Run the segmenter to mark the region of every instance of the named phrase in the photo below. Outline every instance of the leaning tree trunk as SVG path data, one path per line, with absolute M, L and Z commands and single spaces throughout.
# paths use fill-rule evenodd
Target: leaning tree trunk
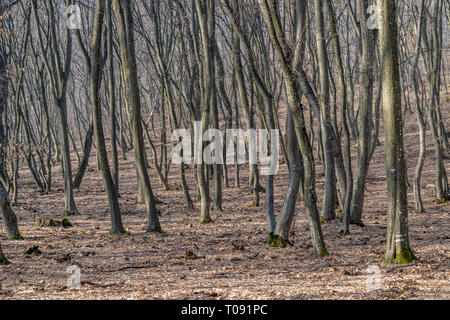
M 98 159 L 100 164 L 100 168 L 103 178 L 105 187 L 108 197 L 110 210 L 111 224 L 111 233 L 116 234 L 125 233 L 122 223 L 117 195 L 118 194 L 110 169 L 107 154 L 102 122 L 102 111 L 100 102 L 99 91 L 100 79 L 101 75 L 100 70 L 100 65 L 102 33 L 102 28 L 104 20 L 105 4 L 105 0 L 97 0 L 94 24 L 94 29 L 92 41 L 91 69 L 90 82 L 90 92 L 91 104 L 93 109 L 94 127 Z
M 273 246 L 285 246 L 289 241 L 289 233 L 295 212 L 295 208 L 299 193 L 301 178 L 301 169 L 302 167 L 300 162 L 302 160 L 297 139 L 295 134 L 294 125 L 292 117 L 292 112 L 288 109 L 286 135 L 287 133 L 287 145 L 289 161 L 289 182 L 285 197 L 283 208 L 277 223 L 273 236 L 269 240 L 269 244 Z
M 131 125 L 135 155 L 135 162 L 138 175 L 138 181 L 141 187 L 145 204 L 147 208 L 148 218 L 148 232 L 163 232 L 161 228 L 155 203 L 155 198 L 153 194 L 147 170 L 147 165 L 145 157 L 145 148 L 143 138 L 143 131 L 141 123 L 141 105 L 137 71 L 134 37 L 134 25 L 131 4 L 129 0 L 113 0 L 114 10 L 118 24 L 120 44 L 120 50 L 124 79 L 126 83 L 127 100 L 132 111 L 131 118 Z
M 308 213 L 312 242 L 315 254 L 324 256 L 328 255 L 321 228 L 319 214 L 317 206 L 317 197 L 315 189 L 315 170 L 313 154 L 305 124 L 302 105 L 300 100 L 297 77 L 292 67 L 292 59 L 286 36 L 282 28 L 276 4 L 273 0 L 259 0 L 259 4 L 263 13 L 268 26 L 271 41 L 275 48 L 276 55 L 281 66 L 285 78 L 288 102 L 293 116 L 295 131 L 304 164 L 304 203 Z
M 407 263 L 416 259 L 409 245 L 407 196 L 406 161 L 404 156 L 403 137 L 403 128 L 401 95 L 400 74 L 397 37 L 398 33 L 396 17 L 396 6 L 394 0 L 380 0 L 382 7 L 383 24 L 381 31 L 382 62 L 383 68 L 382 72 L 384 129 L 385 129 L 385 159 L 388 199 L 388 221 L 385 260 L 390 263 Z

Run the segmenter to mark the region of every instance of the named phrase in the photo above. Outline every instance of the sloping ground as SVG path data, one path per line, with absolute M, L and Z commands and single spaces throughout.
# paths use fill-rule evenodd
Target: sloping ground
M 135 169 L 131 153 L 128 161 L 120 161 L 120 203 L 127 235 L 121 236 L 109 235 L 109 212 L 102 182 L 93 157 L 81 190 L 75 193 L 80 216 L 70 217 L 73 228 L 36 228 L 35 221 L 42 217 L 60 217 L 63 211 L 62 184 L 58 167 L 54 171 L 55 179 L 53 193 L 44 196 L 37 192 L 26 169 L 21 171 L 20 204 L 15 209 L 25 241 L 5 240 L 4 225 L 0 226 L 2 246 L 12 264 L 0 267 L 0 299 L 218 299 L 450 299 L 450 205 L 433 204 L 434 165 L 432 144 L 429 137 L 426 165 L 422 177 L 425 214 L 414 213 L 413 193 L 409 192 L 409 221 L 411 246 L 420 260 L 408 265 L 388 265 L 382 262 L 384 251 L 386 227 L 386 194 L 383 147 L 376 148 L 369 173 L 363 218 L 366 228 L 351 226 L 351 235 L 343 237 L 338 234 L 339 224 L 335 222 L 324 224 L 323 230 L 330 256 L 323 258 L 313 258 L 307 217 L 303 205 L 299 202 L 291 237 L 295 246 L 284 249 L 269 248 L 266 243 L 267 233 L 263 207 L 250 209 L 251 197 L 247 176 L 242 176 L 242 189 L 224 189 L 224 213 L 213 213 L 214 224 L 199 225 L 199 212 L 186 210 L 178 176 L 178 168 L 173 168 L 170 177 L 171 191 L 163 192 L 156 187 L 156 194 L 165 204 L 161 205 L 161 222 L 166 235 L 145 233 L 146 216 L 144 207 L 135 205 L 136 191 Z M 418 139 L 414 115 L 408 115 L 405 128 L 405 136 L 410 182 L 417 157 Z M 276 211 L 280 212 L 288 178 L 284 164 L 275 179 L 276 189 Z M 77 264 L 81 269 L 83 282 L 80 290 L 66 289 L 67 267 Z M 369 291 L 366 282 L 369 276 L 367 267 L 376 264 L 381 270 L 381 290 Z M 319 205 L 322 200 L 323 180 L 320 167 L 317 163 Z M 192 195 L 196 199 L 195 180 L 191 169 L 188 176 Z M 41 254 L 24 255 L 27 248 L 38 245 Z M 186 250 L 192 251 L 197 259 L 186 260 Z M 450 128 L 448 106 L 442 109 Z M 157 187 L 157 177 L 150 168 L 153 185 Z M 446 159 L 446 170 L 450 175 L 450 161 Z M 230 171 L 230 180 L 233 185 L 233 175 Z

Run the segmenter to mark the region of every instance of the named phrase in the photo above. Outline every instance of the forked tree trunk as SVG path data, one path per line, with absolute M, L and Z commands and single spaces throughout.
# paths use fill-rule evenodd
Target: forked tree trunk
M 322 215 L 325 221 L 329 221 L 335 219 L 336 185 L 336 174 L 334 158 L 335 154 L 333 148 L 333 139 L 332 137 L 333 131 L 331 123 L 330 104 L 330 94 L 329 79 L 328 75 L 329 71 L 329 67 L 325 37 L 323 11 L 323 0 L 314 0 L 315 24 L 316 35 L 317 53 L 319 67 L 320 87 L 320 120 L 322 143 L 324 153 L 325 185 L 325 192 L 322 210 Z
M 387 235 L 385 261 L 389 263 L 408 263 L 416 259 L 409 245 L 408 222 L 406 164 L 403 143 L 403 128 L 401 95 L 400 72 L 397 39 L 398 35 L 396 9 L 395 0 L 380 0 L 382 7 L 382 23 L 380 44 L 382 49 L 383 81 L 383 107 L 385 138 L 385 160 L 387 184 L 388 210 Z
M 289 182 L 285 197 L 283 208 L 274 232 L 274 237 L 279 237 L 278 241 L 282 243 L 274 243 L 278 246 L 285 246 L 289 238 L 289 233 L 295 212 L 295 208 L 298 197 L 301 179 L 301 163 L 300 165 L 301 157 L 298 141 L 295 133 L 291 110 L 288 110 L 287 121 L 287 126 L 286 130 L 287 134 L 287 145 L 289 160 L 290 171 L 289 178 Z
M 268 26 L 271 41 L 273 45 L 282 70 L 285 76 L 287 95 L 288 102 L 293 116 L 295 132 L 304 163 L 304 198 L 305 206 L 308 212 L 313 247 L 315 254 L 324 256 L 328 255 L 328 253 L 322 233 L 317 205 L 317 197 L 315 189 L 315 173 L 314 160 L 311 146 L 307 132 L 301 103 L 299 95 L 297 77 L 292 68 L 292 59 L 290 50 L 286 40 L 287 38 L 282 29 L 275 0 L 258 0 Z
M 94 127 L 97 151 L 98 158 L 103 179 L 109 202 L 111 222 L 111 233 L 116 234 L 125 233 L 122 223 L 117 195 L 118 193 L 115 184 L 111 175 L 107 154 L 102 122 L 102 111 L 100 101 L 99 91 L 100 77 L 100 63 L 102 35 L 102 28 L 104 20 L 105 4 L 105 0 L 97 0 L 96 5 L 96 9 L 94 21 L 94 28 L 92 42 L 91 64 L 90 87 L 90 94 L 91 104 L 93 109 Z
M 364 194 L 370 159 L 369 155 L 371 139 L 372 123 L 373 81 L 373 73 L 375 50 L 375 40 L 373 35 L 373 31 L 368 28 L 366 19 L 360 18 L 361 50 L 360 73 L 360 88 L 359 107 L 358 130 L 359 134 L 358 145 L 358 154 L 357 163 L 354 174 L 353 191 L 350 210 L 351 210 L 351 223 L 362 226 L 362 214 L 364 202 Z M 359 17 L 365 17 L 368 6 L 368 0 L 358 0 Z
M 333 40 L 333 47 L 338 71 L 342 100 L 342 104 L 339 118 L 341 122 L 344 140 L 343 149 L 343 154 L 345 170 L 345 186 L 342 186 L 344 195 L 344 205 L 342 209 L 342 221 L 340 231 L 343 234 L 349 234 L 350 212 L 350 208 L 352 193 L 353 182 L 352 177 L 352 173 L 350 132 L 347 120 L 348 109 L 347 92 L 347 88 L 345 78 L 345 73 L 341 54 L 341 50 L 339 36 L 337 30 L 337 24 L 333 6 L 331 0 L 327 0 L 328 13 L 330 20 L 330 27 Z
M 148 215 L 148 232 L 162 232 L 155 203 L 155 199 L 152 190 L 147 170 L 147 165 L 145 157 L 145 148 L 143 138 L 143 132 L 141 122 L 141 105 L 139 87 L 137 75 L 137 70 L 134 37 L 134 25 L 131 4 L 129 0 L 114 0 L 113 2 L 116 19 L 118 25 L 120 44 L 120 50 L 124 79 L 126 83 L 127 100 L 131 110 L 131 125 L 135 155 L 135 162 L 138 175 L 138 180 L 142 189 L 143 196 Z

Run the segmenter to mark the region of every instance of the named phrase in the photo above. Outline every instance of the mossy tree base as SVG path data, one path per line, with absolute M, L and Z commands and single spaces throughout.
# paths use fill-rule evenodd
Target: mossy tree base
M 329 256 L 329 253 L 326 247 L 327 246 L 325 246 L 321 248 L 320 251 L 320 256 L 325 257 L 325 256 Z
M 250 204 L 249 208 L 258 208 L 259 206 L 259 204 L 258 204 L 254 201 Z
M 64 227 L 64 228 L 73 226 L 71 222 L 66 218 L 61 219 L 41 218 L 36 221 L 36 227 Z
M 207 224 L 212 222 L 212 221 L 211 217 L 207 216 L 203 217 L 201 217 L 200 222 L 202 224 Z
M 410 247 L 399 252 L 397 252 L 395 257 L 385 259 L 385 262 L 389 264 L 405 264 L 413 262 L 415 260 L 419 260 L 414 254 Z
M 292 243 L 288 240 L 283 239 L 283 238 L 278 235 L 273 234 L 275 233 L 270 233 L 268 239 L 268 243 L 270 247 L 285 248 L 289 246 L 292 246 Z
M 441 199 L 436 199 L 435 202 L 437 204 L 446 204 L 450 203 L 450 195 L 446 195 Z
M 152 230 L 148 230 L 148 232 L 162 234 L 166 234 L 166 232 L 159 226 Z
M 18 235 L 14 235 L 10 237 L 10 240 L 24 240 L 24 237 L 20 234 L 16 234 Z

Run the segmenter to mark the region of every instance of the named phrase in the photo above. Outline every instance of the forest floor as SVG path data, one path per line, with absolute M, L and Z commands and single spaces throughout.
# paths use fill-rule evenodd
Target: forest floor
M 160 221 L 166 234 L 146 233 L 146 214 L 144 206 L 135 205 L 137 184 L 132 152 L 128 153 L 128 160 L 120 160 L 120 200 L 123 222 L 128 233 L 121 236 L 111 235 L 107 200 L 101 177 L 96 168 L 95 156 L 91 156 L 91 162 L 80 189 L 75 195 L 80 215 L 69 217 L 74 226 L 69 228 L 35 227 L 35 221 L 42 217 L 62 218 L 63 209 L 63 188 L 59 166 L 54 169 L 54 186 L 51 194 L 39 194 L 25 166 L 20 172 L 19 204 L 14 208 L 25 240 L 15 241 L 5 239 L 4 225 L 0 224 L 1 244 L 11 264 L 0 267 L 0 300 L 5 299 L 450 299 L 450 204 L 434 204 L 434 149 L 429 135 L 427 157 L 422 180 L 425 214 L 415 214 L 412 189 L 408 192 L 410 243 L 419 260 L 407 265 L 389 265 L 382 261 L 385 248 L 386 226 L 386 190 L 383 146 L 377 147 L 371 163 L 365 195 L 363 219 L 365 227 L 351 226 L 351 235 L 340 236 L 338 221 L 323 224 L 323 231 L 330 257 L 318 258 L 313 256 L 307 216 L 302 203 L 298 203 L 291 238 L 294 245 L 286 249 L 270 248 L 267 244 L 267 230 L 262 196 L 262 207 L 251 209 L 252 196 L 248 184 L 247 170 L 241 170 L 241 189 L 229 188 L 224 190 L 223 212 L 212 212 L 213 223 L 205 225 L 199 223 L 199 203 L 194 212 L 186 209 L 178 175 L 178 167 L 173 166 L 170 175 L 171 191 L 162 192 L 153 168 L 149 170 L 156 194 L 165 204 L 158 206 L 161 212 Z M 406 114 L 405 134 L 409 181 L 412 181 L 418 153 L 418 132 L 414 114 Z M 276 212 L 280 213 L 288 180 L 286 165 L 280 165 L 280 171 L 275 177 L 275 198 Z M 66 289 L 67 269 L 71 264 L 81 267 L 82 289 Z M 370 290 L 366 283 L 369 275 L 367 268 L 372 265 L 380 266 L 381 290 Z M 317 163 L 317 190 L 320 207 L 323 196 L 323 181 L 321 165 Z M 188 174 L 193 200 L 197 193 L 193 172 L 189 170 Z M 446 123 L 446 128 L 450 127 L 449 105 L 442 108 Z M 25 254 L 26 249 L 38 245 L 41 254 Z M 187 250 L 195 253 L 196 259 L 186 260 Z M 450 174 L 450 160 L 445 160 L 446 171 Z M 230 171 L 230 183 L 234 186 L 233 175 Z M 379 139 L 383 143 L 383 131 Z

